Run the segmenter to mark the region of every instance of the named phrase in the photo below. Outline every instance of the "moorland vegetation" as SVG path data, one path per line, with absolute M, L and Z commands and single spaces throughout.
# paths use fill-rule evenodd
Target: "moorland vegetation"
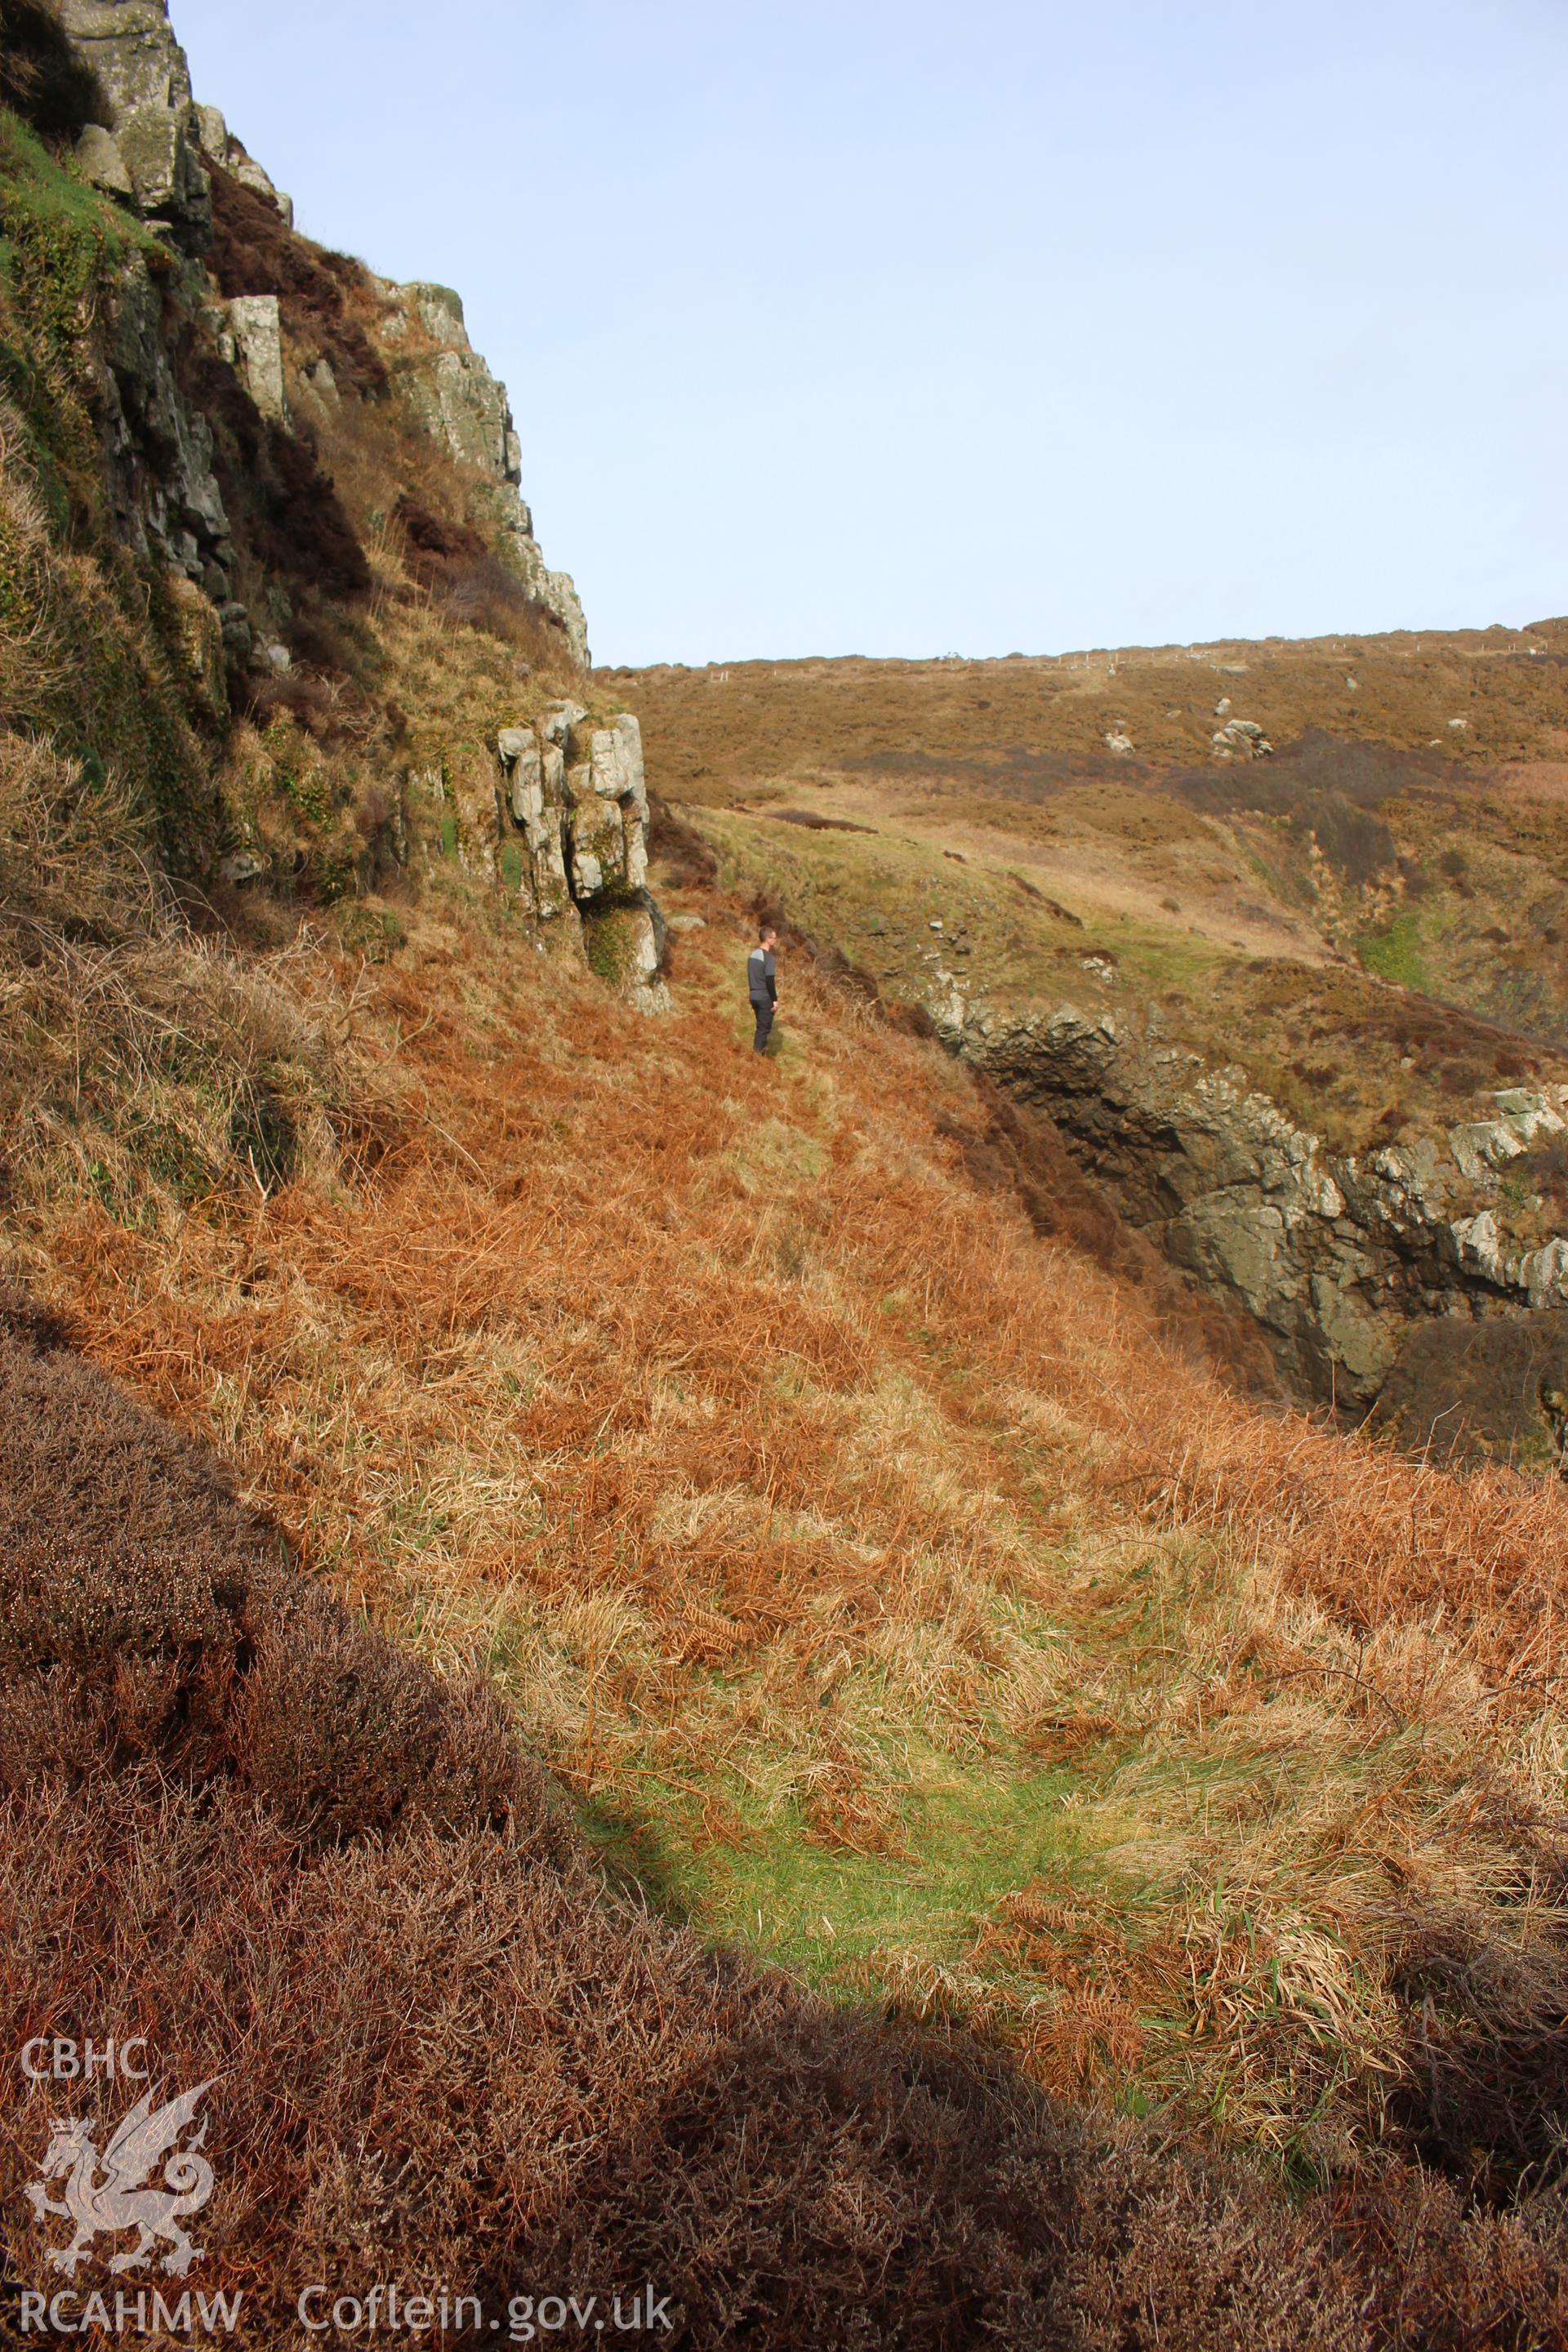
M 216 194 L 214 258 L 183 257 L 77 167 L 81 89 L 37 10 L 8 19 L 0 187 L 0 2041 L 69 2028 L 149 2035 L 170 2086 L 211 2078 L 209 2264 L 247 2298 L 237 2342 L 290 2342 L 300 2284 L 606 2294 L 653 2282 L 691 2346 L 1506 2347 L 1568 2343 L 1563 1636 L 1568 1518 L 1557 1478 L 1409 1454 L 1286 1401 L 1252 1325 L 1170 1265 L 1051 1120 L 943 1050 L 900 966 L 910 861 L 961 891 L 976 956 L 1157 943 L 1141 861 L 1235 857 L 1274 810 L 1279 896 L 1321 983 L 1320 1023 L 1420 1021 L 1300 898 L 1302 793 L 1332 792 L 1403 845 L 1402 818 L 1311 768 L 1206 768 L 1184 737 L 1179 786 L 1006 714 L 969 738 L 984 793 L 896 667 L 824 686 L 854 736 L 755 743 L 718 683 L 588 675 L 479 524 L 482 484 L 416 423 L 370 272 L 313 248 L 241 183 Z M 493 740 L 569 702 L 594 719 L 641 702 L 665 808 L 651 837 L 670 1010 L 651 1019 L 523 911 L 474 814 L 501 790 Z M 100 458 L 106 335 L 137 272 L 152 272 L 212 443 L 233 539 L 224 580 L 290 657 L 252 663 L 207 589 L 128 547 Z M 1450 1101 L 1551 1045 L 1452 987 L 1458 1027 L 1404 1076 Z M 27 2212 L 41 2110 L 12 2068 L 0 2076 L 5 2218 L 14 2287 L 47 2283 L 48 2230 Z M 205 301 L 276 295 L 294 422 L 266 418 L 202 320 Z M 1218 1035 L 1269 994 L 1205 920 L 1159 933 Z M 761 905 L 790 919 L 780 1054 L 752 1056 L 737 976 Z M 1494 677 L 1508 758 L 1546 758 L 1542 656 L 1433 655 Z M 1405 768 L 1424 817 L 1497 779 Z

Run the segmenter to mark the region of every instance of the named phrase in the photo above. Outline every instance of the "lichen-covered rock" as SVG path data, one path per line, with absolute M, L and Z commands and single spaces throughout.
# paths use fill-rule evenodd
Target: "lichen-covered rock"
M 508 729 L 499 734 L 497 746 L 502 767 L 506 804 L 514 830 L 521 835 L 515 892 L 524 909 L 547 923 L 573 911 L 573 898 L 566 869 L 563 826 L 566 811 L 563 756 L 559 745 L 542 741 L 532 729 Z
M 1068 1003 L 1021 1011 L 970 1003 L 956 977 L 938 960 L 926 1003 L 947 1043 L 1018 1097 L 1048 1110 L 1080 1159 L 1112 1190 L 1130 1222 L 1150 1234 L 1169 1258 L 1258 1322 L 1292 1391 L 1363 1410 L 1376 1400 L 1413 1323 L 1437 1315 L 1510 1315 L 1568 1306 L 1568 1239 L 1527 1247 L 1504 1230 L 1505 1204 L 1495 1171 L 1537 1138 L 1568 1129 L 1568 1101 L 1514 1088 L 1497 1096 L 1498 1117 L 1412 1146 L 1338 1158 L 1237 1070 L 1212 1070 L 1193 1055 Z
M 166 0 L 59 0 L 60 19 L 79 54 L 93 73 L 104 100 L 118 161 L 139 214 L 165 230 L 173 243 L 195 256 L 210 248 L 213 237 L 210 184 L 200 163 L 188 62 L 169 22 Z M 107 151 L 95 143 L 91 152 L 102 171 L 114 171 Z
M 175 374 L 172 352 L 182 323 L 167 315 L 174 298 L 156 283 L 142 255 L 133 254 L 123 267 L 107 322 L 102 395 L 111 499 L 121 535 L 144 558 L 156 557 L 206 585 L 209 564 L 224 576 L 232 556 L 228 520 L 214 468 L 213 431 L 205 416 L 187 401 Z
M 585 951 L 590 966 L 637 1009 L 654 1014 L 670 1010 L 668 989 L 661 976 L 663 942 L 657 908 L 650 901 L 609 908 L 585 914 L 584 924 Z
M 548 568 L 533 534 L 531 516 L 520 493 L 521 451 L 505 388 L 469 343 L 460 297 L 449 288 L 424 281 L 403 285 L 381 281 L 385 310 L 380 331 L 402 398 L 424 431 L 479 478 L 475 487 L 499 556 L 530 595 L 560 622 L 573 659 L 585 668 L 590 659 L 583 607 L 569 575 Z
M 230 131 L 222 112 L 216 107 L 198 103 L 192 109 L 196 135 L 203 154 L 274 207 L 288 226 L 293 225 L 293 200 L 277 189 L 269 175 Z
M 1219 758 L 1249 760 L 1271 755 L 1274 748 L 1258 723 L 1232 717 L 1211 737 L 1214 748 Z M 1227 699 L 1218 708 L 1217 716 L 1229 708 Z
M 226 304 L 226 312 L 241 373 L 254 404 L 263 415 L 286 424 L 288 420 L 279 299 L 273 294 L 237 297 Z
M 1524 1153 L 1540 1136 L 1559 1134 L 1568 1130 L 1568 1121 L 1546 1097 L 1513 1087 L 1496 1096 L 1498 1114 L 1492 1120 L 1458 1125 L 1449 1131 L 1449 1141 L 1457 1161 L 1467 1175 L 1478 1181 Z
M 444 444 L 454 457 L 481 472 L 516 485 L 521 478 L 521 454 L 505 391 L 468 342 L 460 298 L 450 289 L 417 282 L 397 290 L 433 349 L 421 346 L 399 370 L 406 403 L 429 436 Z
M 177 109 L 190 106 L 193 95 L 187 60 L 170 24 L 166 0 L 59 0 L 59 16 L 78 51 L 92 70 L 116 124 L 144 109 Z
M 629 714 L 617 719 L 611 728 L 593 730 L 586 745 L 587 756 L 567 769 L 568 823 L 574 896 L 583 902 L 607 891 L 639 891 L 646 883 L 647 811 L 639 726 Z
M 94 124 L 84 127 L 76 142 L 76 159 L 83 174 L 90 184 L 107 193 L 128 200 L 134 198 L 134 187 L 117 139 L 101 126 Z
M 590 727 L 583 706 L 563 701 L 548 708 L 536 726 L 503 729 L 495 740 L 501 772 L 502 844 L 500 872 L 524 910 L 542 923 L 579 923 L 591 963 L 647 1011 L 664 1009 L 669 1000 L 661 979 L 664 942 L 662 919 L 647 890 L 648 814 L 640 730 L 635 716 L 621 714 L 606 726 Z
M 124 121 L 116 132 L 118 148 L 132 186 L 136 208 L 144 218 L 165 225 L 186 251 L 198 254 L 210 244 L 212 234 L 210 185 L 189 134 L 186 113 L 171 109 L 143 108 Z

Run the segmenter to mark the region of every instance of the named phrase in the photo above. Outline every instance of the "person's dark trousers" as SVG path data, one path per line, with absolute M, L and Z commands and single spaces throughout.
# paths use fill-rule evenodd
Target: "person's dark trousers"
M 752 1049 L 760 1054 L 765 1052 L 774 1016 L 774 1008 L 772 1003 L 752 1001 L 752 1006 L 756 1025 Z

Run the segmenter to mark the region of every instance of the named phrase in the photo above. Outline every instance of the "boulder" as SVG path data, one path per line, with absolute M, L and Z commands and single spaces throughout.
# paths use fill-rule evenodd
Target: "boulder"
M 226 315 L 237 349 L 239 370 L 257 409 L 264 415 L 284 425 L 289 421 L 286 395 L 279 301 L 276 294 L 237 297 L 226 304 Z
M 1221 758 L 1251 759 L 1271 755 L 1274 748 L 1260 725 L 1253 721 L 1231 718 L 1211 737 L 1213 746 Z M 1223 702 L 1219 709 L 1228 708 L 1228 704 Z
M 77 163 L 89 182 L 106 193 L 129 200 L 134 198 L 133 184 L 117 139 L 100 125 L 89 125 L 82 130 L 76 145 Z

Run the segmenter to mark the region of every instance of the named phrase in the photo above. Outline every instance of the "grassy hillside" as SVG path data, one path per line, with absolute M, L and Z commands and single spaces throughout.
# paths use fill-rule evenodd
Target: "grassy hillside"
M 1490 1092 L 1529 1072 L 1552 1083 L 1568 1076 L 1568 693 L 1563 684 L 1568 623 L 1526 630 L 1316 643 L 1222 646 L 984 663 L 802 663 L 610 674 L 643 713 L 652 782 L 721 845 L 731 877 L 774 890 L 794 915 L 904 998 L 929 997 L 939 958 L 971 989 L 1015 1001 L 1069 990 L 1086 1007 L 1156 1014 L 1163 1034 L 1221 1065 L 1237 1061 L 1289 1110 L 1344 1150 L 1394 1139 L 1489 1109 Z M 1214 740 L 1236 719 L 1260 727 L 1273 756 L 1244 757 Z
M 269 955 L 200 950 L 205 987 L 236 1023 L 288 1020 L 321 1103 L 281 1184 L 258 1167 L 195 1188 L 133 1140 L 114 1185 L 63 1162 L 9 1216 L 6 1274 L 69 1312 L 94 1359 L 227 1458 L 313 1572 L 445 1675 L 483 1674 L 565 1791 L 610 1877 L 726 1948 L 780 1961 L 839 2001 L 974 2029 L 1038 2084 L 1304 2186 L 1348 2183 L 1424 2158 L 1492 2200 L 1555 2161 L 1561 1742 L 1554 1645 L 1565 1522 L 1556 1489 L 1500 1473 L 1458 1479 L 1236 1399 L 1155 1294 L 1037 1230 L 1038 1177 L 964 1072 L 803 972 L 787 971 L 783 1058 L 750 1055 L 735 982 L 743 936 L 721 897 L 667 891 L 707 927 L 682 934 L 672 1020 L 629 1015 L 588 973 L 538 975 L 485 926 L 409 910 L 406 944 L 378 966 L 309 933 Z
M 1552 759 L 1565 751 L 1562 664 L 1568 652 L 1568 621 L 1555 620 L 1518 631 L 1500 629 L 1296 641 L 1276 639 L 973 661 L 826 660 L 656 667 L 614 674 L 638 681 L 654 727 L 665 719 L 660 779 L 673 797 L 715 804 L 763 777 L 912 753 L 948 761 L 961 750 L 991 761 L 1017 751 L 1099 756 L 1110 732 L 1125 734 L 1134 756 L 1165 768 L 1207 761 L 1220 698 L 1282 747 L 1314 728 L 1401 751 L 1438 748 L 1468 762 Z
M 1563 1637 L 1568 1510 L 1559 1481 L 1408 1461 L 1281 1403 L 1255 1329 L 1176 1277 L 1038 1117 L 943 1053 L 917 1017 L 941 961 L 1024 996 L 1049 983 L 1252 1067 L 1336 1136 L 1398 1136 L 1559 1062 L 1559 628 L 1471 638 L 951 667 L 851 664 L 587 678 L 483 533 L 498 485 L 415 428 L 419 320 L 237 184 L 218 187 L 211 263 L 184 259 L 82 179 L 64 123 L 0 128 L 0 1997 L 8 2032 L 145 2031 L 180 2084 L 212 2078 L 210 2274 L 249 2298 L 238 2342 L 286 2342 L 303 2277 L 477 2296 L 443 2340 L 485 2342 L 513 2294 L 668 2293 L 676 2343 L 1342 2352 L 1568 2344 Z M 674 925 L 668 1015 L 647 1019 L 521 908 L 494 738 L 568 697 L 591 720 L 638 703 L 670 798 L 653 878 Z M 201 583 L 140 551 L 114 487 L 105 340 L 131 290 L 211 448 L 233 536 Z M 25 2200 L 47 2098 L 0 2072 L 11 2292 L 56 2283 Z M 243 392 L 217 303 L 276 293 L 291 428 Z M 790 908 L 777 1056 L 752 1054 L 740 974 L 760 895 Z M 1218 758 L 1225 699 L 1279 745 L 1270 761 Z
M 14 2039 L 90 2016 L 100 2032 L 146 2034 L 162 2083 L 203 2084 L 202 2138 L 216 2176 L 195 2277 L 223 2294 L 227 2340 L 264 2347 L 298 2338 L 298 2283 L 323 2273 L 352 2296 L 395 2278 L 405 2310 L 444 2342 L 529 2341 L 564 2324 L 551 2301 L 678 2343 L 1045 2347 L 1174 2346 L 1274 2347 L 1559 2341 L 1562 2287 L 1540 2197 L 1524 2219 L 1465 2213 L 1453 2190 L 1401 2168 L 1294 2211 L 1249 2169 L 1185 2160 L 1165 2134 L 1048 2098 L 963 2033 L 824 2005 L 784 1978 L 727 1957 L 605 1886 L 481 1680 L 435 1678 L 296 1574 L 274 1532 L 236 1499 L 220 1470 L 73 1355 L 50 1318 L 10 1295 L 0 1302 L 0 1423 L 9 1475 L 0 1496 L 1 2012 Z M 16 2199 L 8 2224 L 7 2335 L 37 2340 L 39 2300 L 63 2293 L 44 2257 L 55 2226 Z M 35 2167 L 52 2098 L 5 2070 L 0 2126 L 8 2197 Z M 124 2101 L 101 2079 L 74 2086 L 71 2105 L 101 2143 Z M 69 2331 L 91 2330 L 96 2267 L 49 2307 Z

